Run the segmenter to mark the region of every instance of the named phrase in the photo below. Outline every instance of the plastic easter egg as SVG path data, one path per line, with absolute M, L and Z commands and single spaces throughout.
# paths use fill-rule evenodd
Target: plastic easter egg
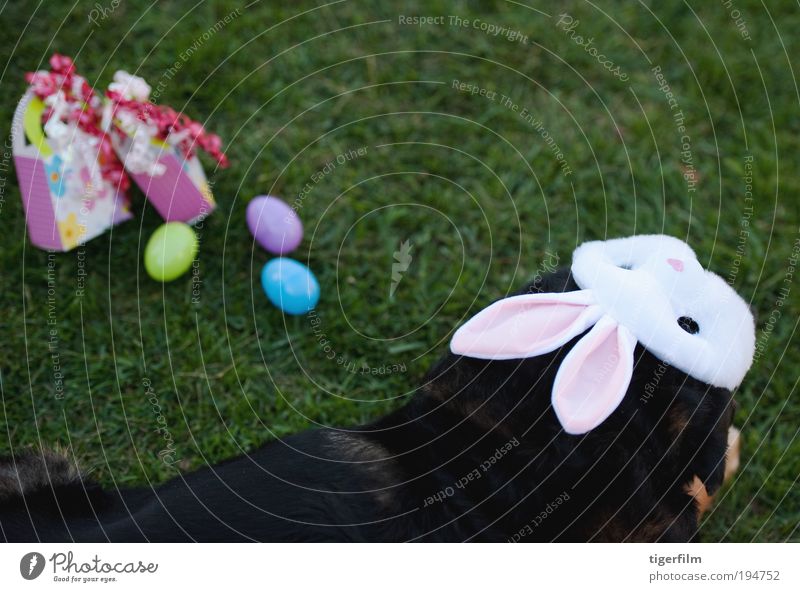
M 147 272 L 154 280 L 165 282 L 172 281 L 185 273 L 189 270 L 198 251 L 198 240 L 192 228 L 186 224 L 179 222 L 171 222 L 162 225 L 153 233 L 146 246 L 144 254 L 144 265 Z
M 277 258 L 268 262 L 264 267 L 261 274 L 262 287 L 270 301 L 277 307 L 287 314 L 297 315 L 304 314 L 315 307 L 319 299 L 320 289 L 317 279 L 308 267 L 297 261 L 289 258 Z
M 258 196 L 251 200 L 247 207 L 246 218 L 250 231 L 258 243 L 266 250 L 277 255 L 282 255 L 292 251 L 300 244 L 303 236 L 303 229 L 301 221 L 294 210 L 281 199 L 271 196 Z

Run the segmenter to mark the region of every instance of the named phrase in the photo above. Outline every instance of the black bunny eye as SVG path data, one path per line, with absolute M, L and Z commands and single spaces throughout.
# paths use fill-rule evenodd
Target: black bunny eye
M 697 334 L 699 331 L 699 326 L 695 320 L 690 317 L 682 316 L 677 321 L 679 326 L 685 331 L 690 334 Z

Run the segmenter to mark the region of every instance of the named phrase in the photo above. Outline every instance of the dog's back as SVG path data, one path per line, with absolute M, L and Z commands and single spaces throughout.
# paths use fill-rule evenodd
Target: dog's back
M 711 387 L 661 363 L 639 346 L 634 376 L 623 403 L 606 421 L 583 437 L 564 433 L 549 402 L 555 372 L 571 344 L 551 354 L 523 360 L 487 361 L 448 355 L 433 368 L 407 405 L 375 423 L 349 430 L 318 429 L 265 445 L 250 454 L 176 478 L 154 489 L 108 490 L 80 477 L 70 461 L 52 453 L 32 453 L 0 461 L 0 530 L 7 541 L 228 541 L 232 540 L 299 541 L 519 540 L 688 541 L 697 534 L 697 509 L 686 489 L 696 474 L 711 494 L 721 485 L 725 464 L 726 436 L 731 414 L 731 392 Z M 578 289 L 566 269 L 540 279 L 523 291 L 561 292 Z

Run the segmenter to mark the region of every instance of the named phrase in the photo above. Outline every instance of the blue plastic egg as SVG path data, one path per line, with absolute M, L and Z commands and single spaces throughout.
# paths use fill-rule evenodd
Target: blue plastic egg
M 298 315 L 303 314 L 314 308 L 319 300 L 320 288 L 317 279 L 308 267 L 293 259 L 281 257 L 270 260 L 264 267 L 261 274 L 262 287 L 270 301 L 277 307 L 287 314 Z

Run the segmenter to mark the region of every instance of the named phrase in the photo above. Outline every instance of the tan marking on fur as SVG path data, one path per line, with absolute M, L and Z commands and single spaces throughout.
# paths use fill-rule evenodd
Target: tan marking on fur
M 388 488 L 387 485 L 393 485 L 401 482 L 400 476 L 393 469 L 392 454 L 385 448 L 356 434 L 337 431 L 327 431 L 328 440 L 347 458 L 340 459 L 353 463 L 353 467 L 369 476 L 374 483 L 375 491 L 371 492 L 382 508 L 391 509 L 396 505 L 393 498 L 395 488 Z
M 667 515 L 659 511 L 658 516 L 643 523 L 632 531 L 629 524 L 625 523 L 623 518 L 614 518 L 607 522 L 601 519 L 598 523 L 603 525 L 601 530 L 593 536 L 592 542 L 657 542 L 660 538 L 673 523 L 675 519 L 675 515 Z
M 495 418 L 490 415 L 489 410 L 491 403 L 483 399 L 479 400 L 465 396 L 453 395 L 430 384 L 424 389 L 425 393 L 444 405 L 453 412 L 475 425 L 482 431 L 486 433 L 495 431 L 510 440 L 514 435 L 511 431 L 498 424 Z
M 726 454 L 726 463 L 724 479 L 725 483 L 729 482 L 738 470 L 740 463 L 740 452 L 741 446 L 740 431 L 731 425 L 728 432 L 728 446 Z M 714 500 L 713 496 L 709 496 L 704 485 L 700 479 L 695 476 L 693 481 L 687 488 L 687 492 L 695 498 L 700 516 L 704 513 L 710 510 Z
M 670 407 L 667 417 L 667 431 L 675 440 L 683 435 L 683 431 L 686 427 L 690 419 L 690 415 L 686 409 L 679 404 L 675 404 Z

